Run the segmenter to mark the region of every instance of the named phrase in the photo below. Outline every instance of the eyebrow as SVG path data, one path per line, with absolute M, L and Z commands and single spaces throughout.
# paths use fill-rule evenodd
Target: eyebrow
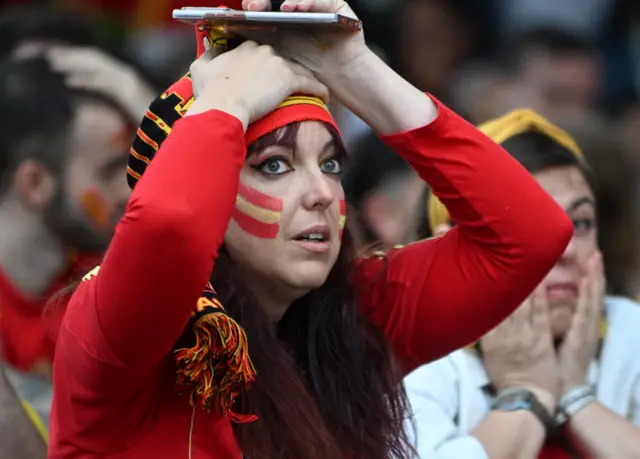
M 566 212 L 574 211 L 575 210 L 583 205 L 588 204 L 594 207 L 595 207 L 595 202 L 593 198 L 588 196 L 584 196 L 574 200 L 566 209 Z

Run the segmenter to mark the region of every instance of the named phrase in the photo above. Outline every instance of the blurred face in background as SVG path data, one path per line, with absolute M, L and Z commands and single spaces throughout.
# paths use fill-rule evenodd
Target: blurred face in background
M 57 190 L 45 212 L 46 223 L 67 246 L 83 252 L 98 252 L 106 249 L 117 223 L 123 212 L 130 192 L 126 180 L 127 155 L 133 134 L 133 130 L 115 110 L 104 104 L 96 101 L 80 101 L 68 144 L 69 159 L 61 175 Z
M 550 322 L 553 336 L 557 339 L 565 336 L 571 324 L 577 303 L 578 287 L 580 280 L 586 273 L 588 260 L 594 251 L 598 249 L 597 238 L 597 222 L 594 195 L 582 171 L 576 166 L 551 167 L 533 175 L 542 186 L 566 212 L 573 222 L 574 226 L 574 235 L 562 256 L 546 277 L 543 283 L 546 287 L 550 310 Z
M 513 83 L 509 101 L 510 109 L 525 106 L 533 109 L 550 118 L 563 118 L 580 117 L 590 110 L 602 84 L 602 70 L 600 61 L 596 55 L 585 52 L 575 52 L 553 53 L 543 49 L 534 47 L 523 50 L 522 64 L 520 72 Z
M 400 21 L 397 27 L 398 39 L 398 46 L 395 51 L 400 55 L 401 65 L 406 77 L 421 90 L 428 91 L 441 96 L 448 86 L 451 78 L 461 60 L 465 56 L 467 45 L 467 37 L 454 14 L 442 0 L 412 0 L 403 7 L 400 16 Z
M 548 168 L 533 175 L 541 185 L 565 211 L 574 224 L 574 235 L 562 256 L 541 284 L 546 287 L 549 304 L 549 318 L 552 334 L 555 339 L 562 339 L 570 328 L 577 305 L 578 295 L 578 286 L 581 279 L 587 272 L 587 264 L 594 251 L 599 249 L 597 241 L 597 221 L 594 195 L 582 171 L 577 166 L 562 166 Z M 448 225 L 441 225 L 434 229 L 434 237 L 443 236 L 452 227 Z

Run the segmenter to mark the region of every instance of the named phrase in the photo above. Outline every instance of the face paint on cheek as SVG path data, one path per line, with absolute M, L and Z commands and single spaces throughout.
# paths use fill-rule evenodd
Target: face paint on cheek
M 246 185 L 240 183 L 234 211 L 232 217 L 241 229 L 250 234 L 257 237 L 267 239 L 273 239 L 277 237 L 279 230 L 279 226 L 280 216 L 283 209 L 283 201 L 260 192 Z
M 110 229 L 110 225 L 112 218 L 112 212 L 108 204 L 98 191 L 92 188 L 89 188 L 80 195 L 80 205 L 82 209 L 87 216 L 90 222 L 98 228 L 106 230 Z
M 339 230 L 339 239 L 342 240 L 343 230 L 345 226 L 346 222 L 346 204 L 345 200 L 341 200 L 340 203 L 340 209 Z

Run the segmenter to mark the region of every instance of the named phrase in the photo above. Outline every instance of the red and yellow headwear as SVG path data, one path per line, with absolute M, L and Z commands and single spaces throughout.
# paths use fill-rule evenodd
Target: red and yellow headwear
M 530 132 L 538 132 L 547 136 L 565 148 L 581 161 L 584 160 L 582 152 L 575 140 L 564 130 L 550 122 L 538 113 L 528 109 L 518 109 L 498 118 L 482 124 L 477 128 L 497 143 L 501 144 L 518 135 Z M 427 209 L 430 227 L 433 233 L 439 225 L 452 223 L 448 211 L 435 195 L 430 192 L 427 203 Z
M 193 331 L 192 346 L 175 350 L 179 389 L 191 391 L 191 403 L 200 405 L 206 410 L 213 409 L 235 422 L 249 422 L 255 420 L 255 416 L 235 414 L 232 405 L 240 392 L 247 389 L 255 379 L 255 371 L 249 357 L 245 333 L 238 323 L 225 313 L 224 306 L 218 301 L 216 293 L 211 285 L 207 285 L 196 305 L 189 326 Z M 173 124 L 184 116 L 194 100 L 191 77 L 187 74 L 174 84 L 152 103 L 143 120 L 131 147 L 128 168 L 128 183 L 132 189 L 153 159 L 161 144 L 171 132 Z M 337 129 L 337 125 L 323 101 L 315 96 L 293 95 L 282 102 L 274 111 L 249 126 L 245 135 L 245 141 L 247 146 L 266 134 L 291 123 L 310 120 L 324 122 Z M 207 40 L 212 46 L 227 46 L 227 39 L 200 25 L 196 30 L 199 56 L 204 50 L 203 40 Z
M 162 142 L 170 133 L 174 123 L 183 117 L 188 109 L 195 100 L 190 75 L 187 74 L 175 83 L 157 99 L 153 102 L 147 111 L 131 148 L 128 169 L 128 183 L 133 188 L 154 156 Z M 248 126 L 245 136 L 245 142 L 247 147 L 261 137 L 291 123 L 302 121 L 319 121 L 330 125 L 338 131 L 337 125 L 324 102 L 320 98 L 304 95 L 292 95 L 283 101 L 274 111 Z M 227 39 L 200 25 L 196 30 L 199 57 L 204 51 L 203 41 L 207 40 L 213 47 L 226 47 Z

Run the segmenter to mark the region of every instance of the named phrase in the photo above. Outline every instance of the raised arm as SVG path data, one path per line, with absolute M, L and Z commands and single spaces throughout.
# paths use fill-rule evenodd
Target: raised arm
M 319 77 L 344 104 L 374 128 L 384 141 L 413 166 L 444 204 L 458 226 L 444 237 L 415 244 L 361 262 L 355 281 L 362 289 L 361 303 L 374 322 L 382 328 L 409 370 L 423 363 L 436 359 L 481 337 L 516 309 L 548 272 L 565 249 L 573 232 L 571 223 L 562 210 L 523 167 L 498 145 L 447 108 L 409 84 L 364 46 L 360 36 L 339 39 L 330 51 L 319 49 L 310 42 L 299 45 L 295 41 L 283 39 L 283 48 L 295 59 L 316 64 Z M 349 7 L 341 0 L 314 0 L 312 9 L 350 13 Z
M 420 243 L 390 253 L 383 259 L 371 259 L 362 263 L 355 280 L 362 288 L 361 299 L 365 310 L 386 333 L 408 369 L 439 357 L 480 337 L 512 312 L 531 292 L 557 260 L 568 243 L 573 230 L 571 223 L 564 213 L 525 170 L 500 147 L 449 110 L 418 90 L 398 75 L 366 47 L 362 32 L 307 37 L 285 33 L 276 40 L 265 35 L 265 41 L 274 41 L 279 50 L 290 58 L 311 68 L 336 97 L 368 124 L 399 154 L 411 164 L 447 207 L 458 226 L 445 237 Z M 280 7 L 282 11 L 334 12 L 355 16 L 344 0 L 285 0 Z M 244 8 L 255 10 L 267 9 L 271 4 L 266 0 L 243 0 Z
M 401 356 L 406 356 L 409 369 L 473 342 L 491 329 L 515 310 L 543 278 L 562 253 L 572 234 L 571 223 L 564 213 L 528 173 L 499 146 L 441 104 L 437 104 L 438 116 L 431 124 L 412 131 L 382 138 L 413 166 L 445 205 L 458 225 L 443 237 L 420 242 L 361 262 L 358 283 L 368 286 L 361 298 L 367 312 L 377 324 L 383 328 Z
M 91 341 L 97 339 L 95 327 L 80 327 L 92 313 L 104 345 L 127 367 L 150 367 L 168 353 L 183 330 L 213 268 L 213 263 L 227 227 L 233 209 L 245 153 L 242 125 L 238 119 L 219 111 L 212 111 L 178 121 L 133 192 L 126 212 L 119 225 L 98 273 L 79 287 L 91 292 L 91 303 L 71 301 L 64 326 L 80 339 L 84 332 Z

